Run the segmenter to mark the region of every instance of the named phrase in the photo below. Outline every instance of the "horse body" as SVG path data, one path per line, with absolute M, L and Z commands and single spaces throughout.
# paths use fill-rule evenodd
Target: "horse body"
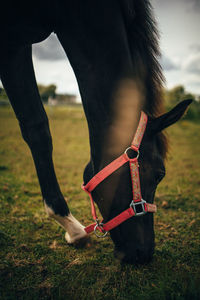
M 74 0 L 76 1 L 55 1 L 56 17 L 48 11 L 48 18 L 39 18 L 38 22 L 34 19 L 33 24 L 29 19 L 28 31 L 20 31 L 16 37 L 12 26 L 5 26 L 4 35 L 5 39 L 0 52 L 0 76 L 13 108 L 18 119 L 23 138 L 30 148 L 34 161 L 47 213 L 57 221 L 67 231 L 66 239 L 69 243 L 73 243 L 86 237 L 84 227 L 72 216 L 61 192 L 55 174 L 52 158 L 52 142 L 47 117 L 41 102 L 35 79 L 31 55 L 31 44 L 48 36 L 54 30 L 67 55 L 75 73 L 78 83 L 88 124 L 91 150 L 91 158 L 84 172 L 84 182 L 86 183 L 99 171 L 122 153 L 130 144 L 137 127 L 141 110 L 145 111 L 150 117 L 141 146 L 139 162 L 140 170 L 141 189 L 143 198 L 152 204 L 157 184 L 164 175 L 164 158 L 166 150 L 165 138 L 161 130 L 177 121 L 190 103 L 186 101 L 177 107 L 170 113 L 157 117 L 160 112 L 162 104 L 161 92 L 162 88 L 162 74 L 157 58 L 159 54 L 157 39 L 157 32 L 148 1 L 119 0 L 87 1 Z M 111 231 L 111 237 L 114 242 L 117 255 L 125 261 L 133 263 L 138 262 L 142 263 L 147 262 L 152 258 L 154 243 L 153 216 L 147 213 L 144 217 L 130 219 Z M 132 193 L 128 166 L 124 165 L 101 183 L 92 193 L 93 197 L 106 221 L 112 218 L 128 207 L 131 201 Z

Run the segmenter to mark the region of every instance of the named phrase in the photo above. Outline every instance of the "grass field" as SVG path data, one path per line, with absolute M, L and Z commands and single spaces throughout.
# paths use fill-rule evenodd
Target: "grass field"
M 158 212 L 155 216 L 156 250 L 153 261 L 148 265 L 137 267 L 129 265 L 121 265 L 113 256 L 113 246 L 110 239 L 98 240 L 92 234 L 92 243 L 85 249 L 76 249 L 67 245 L 64 239 L 64 230 L 46 216 L 43 207 L 38 183 L 29 150 L 21 137 L 17 122 L 10 108 L 3 106 L 0 110 L 0 280 L 0 299 L 69 299 L 122 300 L 135 299 L 200 299 L 200 150 L 200 124 L 182 120 L 167 131 L 171 141 L 171 149 L 166 163 L 167 175 L 157 190 L 156 201 L 158 208 Z M 82 181 L 82 173 L 85 165 L 89 158 L 88 131 L 81 106 L 80 107 L 47 108 L 54 144 L 54 161 L 60 185 L 73 214 L 86 225 L 91 221 L 89 202 L 88 198 L 80 188 Z

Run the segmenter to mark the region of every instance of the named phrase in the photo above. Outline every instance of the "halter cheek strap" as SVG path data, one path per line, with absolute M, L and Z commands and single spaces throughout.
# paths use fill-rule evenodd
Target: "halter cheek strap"
M 93 218 L 96 222 L 84 228 L 88 234 L 94 231 L 98 237 L 104 237 L 107 233 L 109 231 L 121 224 L 121 223 L 134 216 L 141 216 L 148 212 L 156 212 L 157 210 L 156 205 L 148 203 L 142 199 L 140 183 L 139 170 L 138 160 L 139 154 L 139 150 L 142 139 L 145 131 L 148 118 L 144 112 L 141 112 L 140 120 L 133 140 L 131 146 L 127 148 L 123 154 L 119 157 L 113 161 L 94 176 L 86 185 L 82 184 L 82 189 L 87 192 L 90 198 L 91 202 L 91 210 Z M 98 220 L 94 203 L 91 193 L 102 181 L 122 166 L 129 161 L 131 179 L 132 185 L 133 199 L 130 204 L 130 207 L 109 221 L 104 224 Z M 132 151 L 138 152 L 136 158 L 129 158 L 128 154 Z M 97 234 L 97 229 L 104 234 L 102 235 Z

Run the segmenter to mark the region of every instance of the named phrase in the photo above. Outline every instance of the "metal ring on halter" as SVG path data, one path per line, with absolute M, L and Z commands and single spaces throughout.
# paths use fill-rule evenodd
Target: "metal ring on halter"
M 104 223 L 97 223 L 94 228 L 94 232 L 96 236 L 100 238 L 104 238 L 108 233 L 108 231 L 104 231 L 102 235 L 99 235 L 96 230 L 97 230 L 98 227 L 101 227 L 103 231 L 103 226 L 102 228 L 103 224 Z
M 135 151 L 137 154 L 136 159 L 140 158 L 139 157 L 139 153 L 140 155 L 139 150 L 140 149 L 136 150 L 131 147 L 129 147 L 123 152 L 126 154 L 129 159 L 132 159 L 130 158 L 129 157 L 127 153 L 129 150 Z

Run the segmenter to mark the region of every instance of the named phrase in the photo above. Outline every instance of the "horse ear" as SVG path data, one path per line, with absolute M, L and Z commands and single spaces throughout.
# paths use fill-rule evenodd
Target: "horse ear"
M 150 128 L 151 132 L 155 133 L 159 132 L 178 121 L 184 114 L 186 111 L 188 107 L 192 102 L 194 100 L 189 99 L 181 102 L 177 105 L 170 111 L 156 118 L 151 120 L 150 124 Z

